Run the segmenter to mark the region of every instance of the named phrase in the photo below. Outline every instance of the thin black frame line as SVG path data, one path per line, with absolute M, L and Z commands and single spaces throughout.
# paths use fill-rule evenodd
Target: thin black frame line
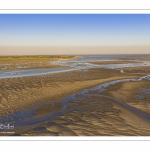
M 0 9 L 1 10 L 53 10 L 51 11 L 56 10 L 103 10 L 101 11 L 106 10 L 124 10 L 122 11 L 127 10 L 150 10 L 150 9 Z

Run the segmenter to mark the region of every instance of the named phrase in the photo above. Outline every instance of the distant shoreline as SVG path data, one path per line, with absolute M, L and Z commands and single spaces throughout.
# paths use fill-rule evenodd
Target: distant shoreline
M 38 56 L 35 55 L 35 56 L 28 55 L 30 56 L 0 56 L 0 63 L 3 62 L 11 62 L 16 61 L 14 62 L 19 61 L 46 61 L 61 60 L 68 60 L 77 58 L 80 56 L 72 56 L 60 55 L 52 56 L 54 55 L 48 56 L 44 56 L 38 55 L 40 56 L 36 55 Z

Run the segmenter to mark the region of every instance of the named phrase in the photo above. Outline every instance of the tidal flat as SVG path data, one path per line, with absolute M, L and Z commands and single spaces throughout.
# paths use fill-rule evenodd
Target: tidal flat
M 17 135 L 28 136 L 132 136 L 150 136 L 150 66 L 149 57 L 144 57 L 140 56 L 115 58 L 98 56 L 95 57 L 85 56 L 74 57 L 67 59 L 51 60 L 51 64 L 49 66 L 45 65 L 42 67 L 38 67 L 41 61 L 48 63 L 49 60 L 30 60 L 30 64 L 35 64 L 27 66 L 26 70 L 33 71 L 30 69 L 42 69 L 46 68 L 51 70 L 49 73 L 45 72 L 42 75 L 40 71 L 36 71 L 36 74 L 26 74 L 23 76 L 20 72 L 25 69 L 17 69 L 13 67 L 1 70 L 1 73 L 14 72 L 16 69 L 19 75 L 15 76 L 6 74 L 6 78 L 0 78 L 0 123 L 6 125 L 14 125 L 14 129 L 0 129 L 0 136 L 13 136 Z M 17 60 L 18 64 L 26 62 Z M 16 63 L 11 60 L 11 64 Z M 55 71 L 50 69 L 55 68 Z M 13 133 L 6 133 L 10 131 Z

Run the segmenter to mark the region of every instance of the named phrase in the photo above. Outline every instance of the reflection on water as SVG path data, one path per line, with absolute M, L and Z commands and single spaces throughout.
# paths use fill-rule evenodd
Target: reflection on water
M 137 58 L 141 57 L 145 58 L 150 56 L 149 54 L 139 54 L 141 55 L 137 54 L 117 54 L 119 55 L 113 54 L 115 55 L 80 55 L 80 58 L 75 59 L 76 62 L 83 62 L 98 61 L 109 60 L 113 59 L 124 58 L 128 58 L 128 59 L 132 58 L 136 58 L 139 57 Z M 70 62 L 75 61 L 73 60 L 67 60 Z
M 150 66 L 150 62 L 142 62 L 134 59 L 135 63 L 130 63 L 129 62 L 126 64 L 109 64 L 101 65 L 89 63 L 89 62 L 96 61 L 101 61 L 103 60 L 108 61 L 112 59 L 125 57 L 125 56 L 129 58 L 132 56 L 133 57 L 132 55 L 103 55 L 101 56 L 83 56 L 80 58 L 76 58 L 78 59 L 71 60 L 55 61 L 51 62 L 52 64 L 57 65 L 69 67 L 69 68 L 45 69 L 38 69 L 24 70 L 10 71 L 0 72 L 0 78 L 12 78 L 16 77 L 31 76 L 46 74 L 50 74 L 55 73 L 65 72 L 77 70 L 93 68 L 100 68 L 115 69 L 129 67 L 149 66 Z M 122 73 L 124 72 L 122 71 L 121 71 Z M 133 62 L 133 60 L 131 61 Z

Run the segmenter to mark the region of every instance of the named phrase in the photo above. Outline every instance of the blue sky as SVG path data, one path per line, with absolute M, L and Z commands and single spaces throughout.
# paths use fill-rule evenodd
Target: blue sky
M 146 14 L 102 14 L 42 14 L 0 14 L 0 46 L 103 46 L 108 45 L 106 46 L 117 45 L 150 45 L 150 15 Z

